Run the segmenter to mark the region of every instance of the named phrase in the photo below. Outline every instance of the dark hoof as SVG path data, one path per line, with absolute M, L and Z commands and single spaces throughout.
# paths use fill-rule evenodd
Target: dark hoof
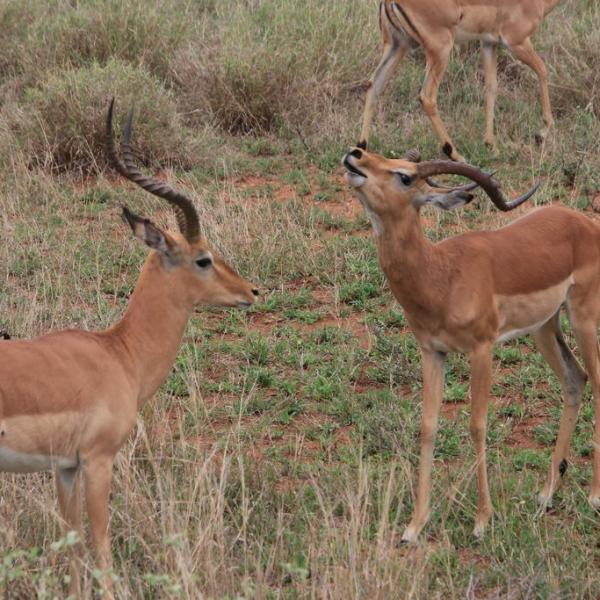
M 7 340 L 11 339 L 11 336 L 5 331 L 0 331 L 0 339 Z
M 356 147 L 361 149 L 363 150 L 367 150 L 367 142 L 366 140 L 362 140 L 357 143 Z
M 559 467 L 559 473 L 561 477 L 563 477 L 568 467 L 568 461 L 565 459 L 563 459 L 560 464 Z
M 445 143 L 443 146 L 442 150 L 447 157 L 448 155 L 448 158 L 452 159 L 453 150 L 453 146 L 449 143 Z

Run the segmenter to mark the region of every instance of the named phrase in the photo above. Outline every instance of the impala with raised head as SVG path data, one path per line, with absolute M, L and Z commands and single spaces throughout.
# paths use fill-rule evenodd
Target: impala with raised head
M 468 177 L 478 184 L 500 210 L 511 210 L 529 198 L 537 188 L 509 203 L 491 176 L 470 165 L 449 161 L 419 161 L 418 153 L 411 152 L 410 159 L 393 160 L 356 148 L 343 159 L 347 179 L 372 220 L 381 267 L 397 300 L 401 304 L 422 352 L 423 402 L 419 474 L 413 518 L 403 534 L 403 541 L 415 541 L 429 517 L 433 450 L 443 392 L 445 358 L 448 352 L 461 352 L 469 355 L 471 371 L 471 408 L 470 431 L 476 451 L 479 499 L 474 534 L 480 537 L 492 513 L 486 466 L 486 424 L 492 369 L 492 345 L 530 332 L 539 349 L 559 379 L 565 403 L 547 480 L 539 498 L 541 505 L 548 505 L 566 469 L 568 450 L 588 375 L 591 382 L 596 414 L 600 416 L 600 353 L 596 334 L 600 313 L 600 226 L 581 214 L 559 205 L 536 209 L 497 231 L 470 232 L 433 244 L 424 236 L 420 213 L 424 205 L 446 210 L 457 208 L 472 200 L 468 188 L 441 189 L 429 177 L 441 174 L 456 174 Z M 600 418 L 596 418 L 594 444 L 596 448 L 590 498 L 591 504 L 600 509 Z M 560 309 L 565 304 L 585 367 L 584 371 L 564 340 L 559 321 Z
M 105 331 L 68 330 L 49 334 L 29 341 L 5 341 L 0 344 L 0 471 L 22 473 L 54 469 L 60 509 L 67 527 L 78 532 L 83 540 L 80 500 L 80 478 L 82 473 L 91 535 L 97 554 L 97 565 L 104 573 L 101 583 L 107 595 L 112 597 L 111 554 L 109 535 L 109 498 L 114 457 L 135 425 L 137 412 L 153 395 L 169 374 L 190 315 L 199 304 L 247 308 L 255 302 L 258 291 L 212 251 L 201 234 L 198 216 L 191 200 L 162 182 L 143 175 L 136 166 L 129 144 L 132 118 L 129 114 L 122 145 L 123 161 L 118 156 L 112 138 L 112 101 L 107 116 L 107 147 L 112 163 L 121 174 L 146 190 L 168 201 L 175 211 L 180 232 L 166 231 L 124 207 L 123 216 L 135 236 L 151 248 L 122 320 Z M 71 593 L 80 596 L 79 558 L 75 555 L 71 563 Z
M 553 123 L 548 86 L 547 70 L 543 61 L 532 46 L 531 37 L 546 16 L 561 0 L 385 0 L 380 3 L 379 16 L 384 48 L 382 58 L 370 81 L 364 111 L 360 147 L 364 149 L 367 145 L 374 111 L 381 93 L 403 57 L 412 48 L 420 45 L 425 50 L 426 74 L 420 96 L 421 103 L 447 155 L 454 160 L 463 160 L 452 141 L 439 114 L 437 100 L 439 86 L 448 64 L 451 51 L 455 43 L 480 40 L 484 68 L 486 100 L 485 104 L 486 120 L 484 141 L 495 147 L 494 126 L 494 114 L 497 95 L 497 49 L 500 44 L 507 47 L 516 58 L 531 68 L 538 77 L 545 128 L 538 134 L 543 138 Z

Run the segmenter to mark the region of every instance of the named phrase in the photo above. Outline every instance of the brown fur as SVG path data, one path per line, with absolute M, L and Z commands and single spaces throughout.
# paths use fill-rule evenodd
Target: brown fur
M 195 307 L 201 303 L 226 306 L 251 305 L 255 300 L 255 289 L 220 259 L 214 258 L 214 268 L 201 273 L 193 261 L 210 250 L 203 239 L 192 246 L 179 234 L 164 232 L 145 221 L 155 235 L 165 240 L 169 256 L 154 250 L 148 257 L 123 318 L 109 330 L 98 332 L 68 330 L 25 341 L 6 341 L 0 345 L 0 426 L 4 434 L 0 439 L 0 452 L 16 452 L 25 457 L 38 455 L 67 461 L 67 467 L 57 467 L 57 484 L 60 506 L 68 527 L 81 532 L 81 514 L 79 504 L 79 471 L 83 472 L 88 513 L 100 570 L 111 569 L 111 555 L 108 534 L 108 505 L 113 459 L 134 426 L 139 408 L 152 397 L 169 374 L 188 320 Z M 76 557 L 72 564 L 71 594 L 80 595 L 78 561 Z M 103 583 L 106 593 L 112 596 L 110 576 L 104 576 Z M 136 226 L 133 231 L 144 240 L 144 230 Z
M 415 514 L 402 539 L 414 542 L 428 518 L 433 446 L 443 391 L 443 369 L 445 354 L 450 351 L 467 352 L 470 357 L 472 374 L 471 387 L 472 408 L 471 431 L 477 452 L 479 504 L 475 533 L 480 536 L 492 512 L 485 461 L 485 434 L 487 407 L 491 377 L 491 351 L 495 341 L 529 331 L 560 380 L 565 400 L 565 406 L 548 480 L 539 500 L 547 505 L 560 481 L 560 465 L 566 458 L 586 377 L 563 339 L 558 318 L 561 305 L 566 304 L 592 387 L 598 415 L 600 411 L 600 355 L 595 331 L 600 317 L 600 226 L 582 215 L 559 205 L 535 210 L 497 231 L 470 232 L 433 245 L 423 234 L 419 207 L 426 203 L 432 191 L 439 206 L 441 190 L 433 190 L 425 181 L 417 179 L 417 165 L 404 160 L 390 160 L 371 153 L 355 151 L 344 159 L 351 168 L 346 176 L 380 231 L 376 238 L 380 263 L 393 293 L 405 310 L 406 317 L 422 350 L 423 364 L 423 416 L 421 442 L 421 459 Z M 590 502 L 600 507 L 600 453 L 596 450 Z M 402 183 L 397 170 L 416 178 L 408 187 Z M 600 419 L 596 419 L 595 441 L 600 441 Z
M 545 126 L 540 135 L 544 136 L 553 124 L 548 88 L 547 71 L 543 61 L 535 51 L 530 39 L 546 16 L 561 0 L 384 0 L 380 6 L 380 25 L 383 42 L 383 56 L 371 79 L 364 110 L 361 142 L 367 143 L 374 112 L 380 95 L 406 52 L 415 45 L 421 45 L 425 51 L 427 67 L 420 98 L 424 109 L 446 153 L 454 160 L 462 160 L 439 115 L 437 100 L 439 85 L 446 70 L 452 48 L 455 43 L 476 39 L 481 40 L 486 87 L 486 121 L 485 142 L 495 146 L 493 121 L 497 91 L 497 66 L 496 47 L 501 44 L 509 48 L 518 59 L 532 69 L 538 76 Z

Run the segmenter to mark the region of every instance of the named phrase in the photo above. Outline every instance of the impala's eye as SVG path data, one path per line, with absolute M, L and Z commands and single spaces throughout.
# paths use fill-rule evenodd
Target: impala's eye
M 206 269 L 210 267 L 213 263 L 212 258 L 208 257 L 203 257 L 196 260 L 196 264 L 199 268 L 204 269 Z
M 411 185 L 413 181 L 413 177 L 403 172 L 398 171 L 396 174 L 400 179 L 400 180 L 404 186 L 409 186 Z

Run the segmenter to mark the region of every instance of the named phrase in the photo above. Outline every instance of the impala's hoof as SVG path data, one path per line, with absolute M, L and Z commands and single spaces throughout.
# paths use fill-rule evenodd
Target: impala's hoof
M 551 129 L 550 127 L 545 127 L 536 133 L 534 137 L 534 140 L 537 145 L 541 145 L 548 139 Z
M 400 544 L 405 545 L 413 544 L 417 543 L 418 539 L 418 532 L 415 531 L 415 529 L 409 526 L 405 530 L 400 541 Z
M 588 499 L 589 503 L 596 511 L 600 511 L 600 496 L 590 496 Z
M 568 466 L 568 461 L 565 459 L 563 459 L 560 464 L 559 467 L 559 473 L 561 477 L 563 477 L 567 470 Z
M 540 508 L 545 509 L 547 510 L 551 508 L 552 504 L 552 496 L 551 494 L 549 495 L 543 492 L 540 492 L 537 497 L 537 502 Z
M 476 541 L 481 541 L 483 538 L 485 531 L 486 524 L 476 524 L 473 531 L 473 537 L 474 537 Z

